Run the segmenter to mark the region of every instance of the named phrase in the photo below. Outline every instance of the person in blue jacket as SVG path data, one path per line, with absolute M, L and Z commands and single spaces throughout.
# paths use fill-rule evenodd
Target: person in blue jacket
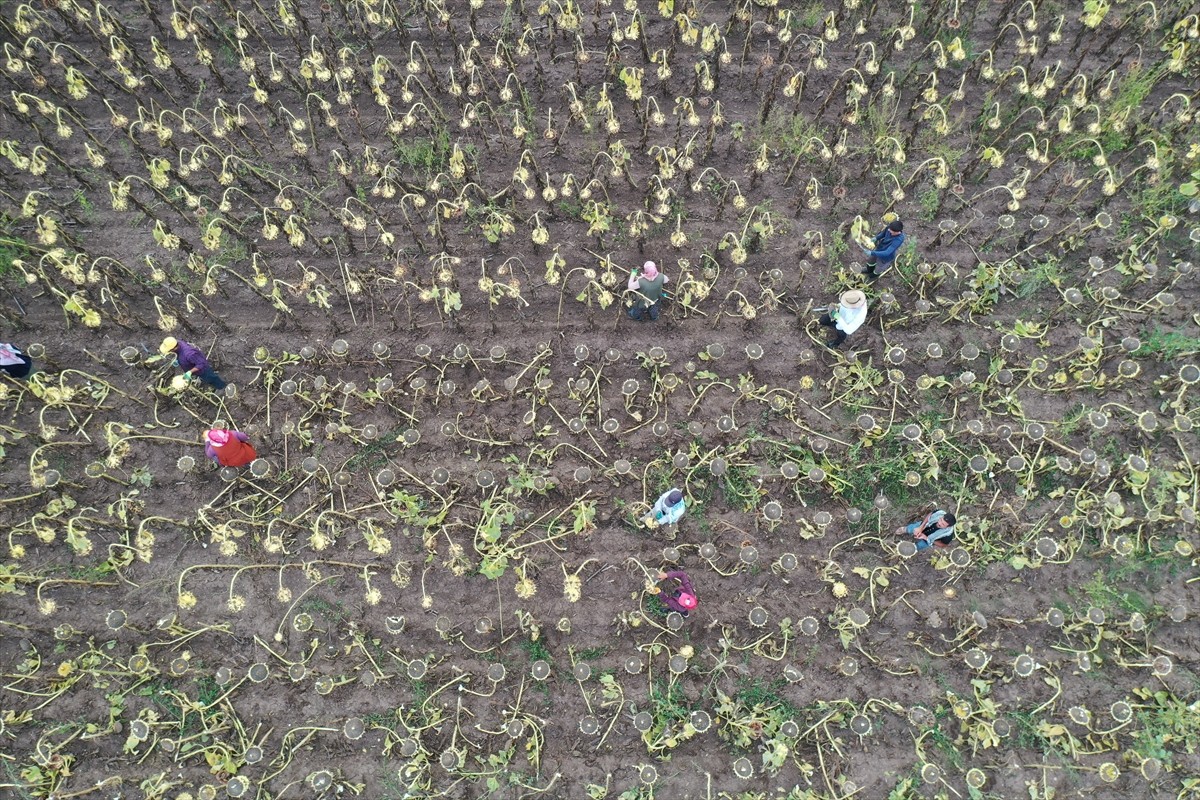
M 889 224 L 874 237 L 874 248 L 860 247 L 868 257 L 864 274 L 871 283 L 881 274 L 890 269 L 906 239 L 903 230 L 903 223 L 898 219 Z

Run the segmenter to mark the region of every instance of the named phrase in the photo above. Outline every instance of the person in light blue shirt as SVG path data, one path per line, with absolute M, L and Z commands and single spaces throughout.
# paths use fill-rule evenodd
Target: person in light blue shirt
M 947 547 L 954 541 L 956 519 L 954 515 L 940 509 L 931 512 L 921 519 L 897 528 L 895 533 L 911 535 L 914 539 L 919 552 L 932 546 Z
M 649 517 L 658 525 L 667 525 L 676 523 L 685 514 L 686 504 L 682 492 L 675 487 L 660 496 L 652 508 Z

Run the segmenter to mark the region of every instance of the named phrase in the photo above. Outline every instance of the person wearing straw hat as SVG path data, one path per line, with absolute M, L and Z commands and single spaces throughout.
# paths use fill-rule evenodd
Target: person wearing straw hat
M 204 435 L 206 456 L 222 467 L 240 467 L 248 465 L 257 458 L 256 450 L 249 442 L 247 435 L 239 431 L 216 428 L 206 431 Z
M 658 572 L 658 581 L 674 581 L 673 585 L 666 588 L 658 587 L 658 596 L 662 603 L 669 609 L 687 617 L 690 611 L 698 607 L 698 599 L 692 583 L 686 573 L 680 570 L 666 572 Z
M 32 359 L 22 353 L 16 345 L 7 343 L 0 343 L 0 371 L 15 379 L 23 379 L 28 377 L 32 369 Z
M 679 521 L 687 508 L 682 492 L 677 488 L 672 488 L 660 496 L 645 519 L 646 527 L 655 527 L 673 524 Z
M 868 257 L 863 273 L 869 282 L 874 282 L 880 275 L 892 267 L 899 251 L 906 239 L 903 229 L 903 223 L 898 219 L 894 219 L 874 237 L 874 248 L 859 246 Z
M 632 270 L 627 286 L 629 291 L 638 292 L 641 297 L 637 298 L 628 313 L 631 319 L 643 321 L 648 317 L 650 321 L 657 321 L 661 308 L 661 301 L 665 293 L 664 287 L 670 278 L 660 272 L 654 261 L 646 261 L 640 271 L 636 269 Z
M 826 345 L 831 348 L 837 348 L 845 341 L 847 337 L 861 327 L 866 318 L 867 310 L 867 302 L 864 292 L 857 290 L 849 290 L 842 294 L 837 307 L 822 315 L 818 320 L 821 325 L 833 328 L 835 335 L 833 340 Z
M 212 367 L 204 354 L 197 348 L 188 342 L 171 337 L 166 337 L 159 346 L 159 353 L 164 356 L 175 355 L 174 365 L 183 370 L 183 376 L 188 380 L 198 377 L 201 381 L 219 391 L 224 389 L 227 384 L 216 372 Z

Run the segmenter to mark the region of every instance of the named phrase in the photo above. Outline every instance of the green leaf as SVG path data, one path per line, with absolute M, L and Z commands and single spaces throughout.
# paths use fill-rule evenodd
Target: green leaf
M 507 556 L 502 554 L 497 556 L 489 558 L 485 558 L 481 564 L 479 572 L 486 577 L 493 580 L 497 579 L 503 575 L 507 568 L 508 561 Z

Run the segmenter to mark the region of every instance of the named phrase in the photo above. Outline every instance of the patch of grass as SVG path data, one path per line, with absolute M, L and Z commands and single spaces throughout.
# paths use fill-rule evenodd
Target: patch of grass
M 395 141 L 394 152 L 399 162 L 429 177 L 438 172 L 444 171 L 448 165 L 451 148 L 450 136 L 446 130 L 440 130 L 435 138 L 419 137 Z
M 811 122 L 802 114 L 793 114 L 788 110 L 776 108 L 768 117 L 755 139 L 755 146 L 765 143 L 773 147 L 786 151 L 794 156 L 801 156 L 807 153 L 810 158 L 815 158 L 819 147 L 809 147 L 810 141 L 815 138 L 824 141 L 825 137 L 823 129 Z
M 1025 271 L 1015 290 L 1016 295 L 1022 299 L 1032 297 L 1047 285 L 1058 286 L 1062 279 L 1058 258 L 1050 256 L 1034 264 L 1032 268 Z
M 730 506 L 747 512 L 751 511 L 757 506 L 760 495 L 758 487 L 755 481 L 756 471 L 753 465 L 736 465 L 730 464 L 725 473 L 721 477 L 720 486 L 724 499 Z
M 197 679 L 197 702 L 206 706 L 210 705 L 222 695 L 223 691 L 214 678 L 210 676 L 204 676 Z
M 941 197 L 940 192 L 935 186 L 931 186 L 919 195 L 918 200 L 921 209 L 920 218 L 925 221 L 931 222 L 936 218 L 941 205 Z
M 20 273 L 20 269 L 14 265 L 14 260 L 30 260 L 33 256 L 33 251 L 25 241 L 11 232 L 11 220 L 6 216 L 0 214 L 0 279 Z
M 599 647 L 587 648 L 576 653 L 576 661 L 582 661 L 594 660 L 604 657 L 612 648 L 608 646 L 597 646 Z
M 553 661 L 553 656 L 545 645 L 541 640 L 534 640 L 530 639 L 520 643 L 521 649 L 525 651 L 528 656 L 530 661 L 543 660 L 549 663 Z
M 802 31 L 813 28 L 822 21 L 826 13 L 824 2 L 811 2 L 796 14 L 792 18 L 792 29 Z
M 828 247 L 830 263 L 839 264 L 849 249 L 848 243 L 844 233 L 839 230 L 835 230 L 830 237 Z
M 1097 571 L 1091 580 L 1081 585 L 1077 591 L 1085 597 L 1090 604 L 1108 611 L 1119 609 L 1128 613 L 1140 613 L 1144 615 L 1151 611 L 1153 605 L 1136 592 L 1125 591 L 1114 585 L 1113 576 Z
M 800 716 L 800 711 L 794 704 L 780 696 L 779 692 L 788 684 L 782 679 L 776 679 L 768 682 L 761 679 L 751 679 L 745 678 L 738 681 L 734 699 L 746 707 L 751 708 L 757 705 L 772 707 L 776 712 L 789 717 L 795 717 Z
M 1035 719 L 1031 713 L 1024 711 L 1010 711 L 1007 716 L 1013 722 L 1014 733 L 1013 740 L 1017 749 L 1026 749 L 1038 752 L 1047 753 L 1053 751 L 1053 746 L 1050 740 L 1039 732 L 1040 720 Z
M 397 426 L 381 434 L 375 441 L 363 446 L 347 461 L 346 469 L 352 472 L 364 470 L 374 471 L 386 465 L 389 459 L 387 448 L 395 443 L 396 438 L 403 430 L 402 426 Z
M 1167 764 L 1171 763 L 1173 753 L 1194 753 L 1200 746 L 1200 717 L 1190 705 L 1196 699 L 1194 694 L 1178 697 L 1166 691 L 1151 692 L 1139 689 L 1138 694 L 1144 696 L 1145 701 L 1136 715 L 1142 729 L 1133 732 L 1134 750 L 1144 758 L 1157 758 Z
M 1191 337 L 1179 332 L 1168 332 L 1156 327 L 1153 331 L 1143 331 L 1139 348 L 1131 353 L 1134 358 L 1152 358 L 1162 361 L 1172 361 L 1182 356 L 1190 356 L 1200 352 L 1200 338 Z
M 1060 435 L 1064 438 L 1069 437 L 1078 429 L 1087 413 L 1087 408 L 1083 403 L 1078 403 L 1064 414 L 1062 423 L 1060 427 Z
M 680 720 L 686 719 L 690 714 L 692 709 L 679 682 L 666 683 L 660 680 L 655 680 L 650 689 L 650 700 L 654 715 L 659 721 Z
M 331 602 L 318 598 L 310 598 L 303 601 L 299 606 L 298 610 L 306 613 L 320 615 L 334 622 L 340 622 L 348 616 L 343 604 L 339 602 Z
M 583 216 L 583 208 L 581 204 L 577 202 L 573 202 L 569 200 L 560 200 L 556 206 L 559 212 L 572 219 L 578 221 L 582 220 Z
M 953 740 L 942 731 L 940 726 L 935 726 L 930 731 L 929 737 L 934 746 L 943 756 L 948 764 L 956 771 L 962 770 L 964 760 L 962 753 Z

